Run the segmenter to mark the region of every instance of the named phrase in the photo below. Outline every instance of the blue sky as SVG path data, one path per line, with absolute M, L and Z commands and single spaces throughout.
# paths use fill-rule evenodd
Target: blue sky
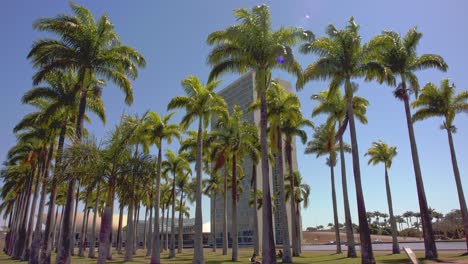
M 417 73 L 421 86 L 430 81 L 439 84 L 441 79 L 448 77 L 456 83 L 458 92 L 468 88 L 468 76 L 466 71 L 468 34 L 466 27 L 468 20 L 466 13 L 468 2 L 464 1 L 300 1 L 257 1 L 251 0 L 221 1 L 217 0 L 179 1 L 77 1 L 91 10 L 97 16 L 107 13 L 124 43 L 134 47 L 146 57 L 147 65 L 133 84 L 135 101 L 131 107 L 125 105 L 123 94 L 112 84 L 105 87 L 103 95 L 106 107 L 108 123 L 104 126 L 96 118 L 86 127 L 99 138 L 104 136 L 118 121 L 122 113 L 142 113 L 148 109 L 164 113 L 170 98 L 183 93 L 179 82 L 188 75 L 193 74 L 206 81 L 210 69 L 205 60 L 210 48 L 206 43 L 207 34 L 236 23 L 232 10 L 241 7 L 250 8 L 263 2 L 271 7 L 272 20 L 275 28 L 282 26 L 299 26 L 311 30 L 318 36 L 323 36 L 326 26 L 331 23 L 341 29 L 352 15 L 360 26 L 362 39 L 367 41 L 384 30 L 392 30 L 404 34 L 415 25 L 424 35 L 418 48 L 419 54 L 435 53 L 443 56 L 450 67 L 445 74 L 432 69 Z M 367 84 L 359 80 L 360 88 L 357 94 L 369 100 L 368 116 L 369 124 L 357 126 L 363 187 L 367 210 L 387 212 L 383 166 L 367 166 L 367 160 L 363 155 L 373 142 L 379 139 L 398 147 L 398 155 L 394 160 L 390 174 L 395 214 L 400 214 L 408 210 L 418 211 L 417 196 L 403 105 L 392 96 L 392 88 L 372 82 Z M 2 95 L 0 99 L 0 159 L 4 160 L 7 150 L 16 143 L 12 130 L 18 120 L 33 108 L 20 104 L 21 95 L 32 86 L 31 77 L 34 71 L 26 57 L 33 41 L 45 35 L 32 29 L 34 19 L 70 12 L 68 1 L 5 1 L 0 9 L 1 55 L 0 71 Z M 444 213 L 459 207 L 450 159 L 446 133 L 438 128 L 442 119 L 432 119 L 415 124 L 415 129 L 427 198 L 429 206 Z M 329 171 L 325 164 L 325 159 L 303 154 L 303 146 L 298 146 L 298 160 L 300 172 L 312 189 L 309 208 L 303 211 L 303 227 L 332 223 L 331 193 Z M 466 114 L 457 116 L 455 122 L 459 132 L 454 136 L 463 185 L 468 188 L 467 172 L 468 168 L 468 120 Z M 324 89 L 328 86 L 323 82 L 311 82 L 297 95 L 301 98 L 303 112 L 308 118 L 315 103 L 309 99 L 311 95 Z M 352 178 L 351 157 L 347 158 L 348 182 L 353 222 L 357 222 L 354 182 Z M 336 179 L 340 222 L 344 222 L 341 183 L 338 166 Z M 310 55 L 295 54 L 303 68 L 317 59 Z M 238 75 L 224 75 L 220 89 L 236 79 Z M 275 76 L 288 80 L 294 84 L 296 79 L 284 72 L 275 72 Z M 209 201 L 204 200 L 204 220 L 209 222 Z M 312 119 L 317 124 L 323 123 L 323 118 Z M 175 121 L 181 117 L 180 113 L 175 116 Z

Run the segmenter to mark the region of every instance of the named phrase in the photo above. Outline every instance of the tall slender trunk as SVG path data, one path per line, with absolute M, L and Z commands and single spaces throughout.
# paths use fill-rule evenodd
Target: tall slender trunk
M 99 238 L 99 254 L 97 263 L 102 264 L 106 263 L 106 259 L 110 256 L 110 248 L 112 241 L 112 231 L 113 205 L 115 193 L 115 181 L 116 176 L 112 173 L 109 178 L 108 191 L 106 200 L 106 204 L 103 212 L 101 220 L 101 224 Z M 126 246 L 129 244 L 127 242 Z M 129 230 L 126 231 L 129 232 Z
M 71 255 L 74 256 L 75 241 L 76 233 L 76 221 L 78 212 L 79 198 L 80 189 L 79 188 L 80 182 L 78 179 L 77 186 L 78 184 L 77 188 L 75 200 L 74 215 L 72 228 L 73 232 L 71 238 Z
M 64 212 L 65 206 L 62 205 L 61 212 L 60 223 L 59 221 L 58 235 L 56 239 L 57 240 L 55 244 L 55 253 L 58 253 L 58 249 L 60 244 L 61 244 L 61 233 L 63 220 L 64 216 Z
M 262 175 L 263 204 L 262 209 L 262 238 L 262 262 L 264 263 L 277 264 L 276 258 L 275 245 L 272 218 L 272 205 L 271 198 L 268 156 L 267 133 L 267 115 L 266 92 L 270 78 L 269 73 L 264 69 L 257 72 L 260 86 L 259 88 L 260 100 L 260 133 L 261 153 Z
M 160 251 L 165 250 L 165 231 L 164 227 L 165 215 L 165 205 L 162 205 L 161 210 L 162 218 L 159 232 L 160 230 L 161 245 Z
M 337 203 L 335 187 L 334 165 L 334 160 L 332 160 L 333 158 L 331 153 L 329 158 L 330 162 L 331 183 L 332 195 L 333 211 L 334 223 L 335 237 L 336 249 L 336 253 L 338 254 L 342 253 L 340 236 L 339 227 L 338 214 L 337 207 Z
M 46 151 L 44 146 L 41 151 L 39 164 L 41 164 L 39 167 L 35 183 L 33 199 L 30 211 L 27 233 L 26 234 L 25 244 L 22 251 L 21 260 L 25 261 L 29 259 L 33 232 L 33 226 L 37 204 L 38 196 L 39 196 L 40 182 L 42 181 L 43 173 L 45 165 L 45 153 Z
M 279 207 L 280 220 L 282 228 L 281 230 L 282 238 L 282 249 L 283 247 L 282 262 L 285 263 L 292 263 L 291 248 L 289 233 L 289 226 L 287 214 L 286 203 L 285 187 L 284 180 L 284 170 L 283 147 L 283 140 L 281 128 L 278 125 L 277 130 L 277 149 L 278 147 L 277 156 L 277 164 L 279 173 L 278 178 L 280 204 Z
M 228 196 L 227 189 L 228 191 L 227 182 L 227 177 L 228 177 L 227 173 L 227 169 L 225 167 L 224 171 L 224 175 L 223 192 L 223 200 L 224 198 L 223 205 L 223 246 L 222 255 L 227 255 L 228 247 L 228 231 L 227 202 L 227 194 Z
M 347 113 L 349 118 L 350 132 L 352 150 L 353 170 L 355 182 L 357 204 L 358 210 L 358 214 L 360 233 L 361 252 L 362 256 L 361 261 L 362 264 L 374 264 L 375 260 L 373 254 L 369 228 L 366 215 L 364 196 L 362 188 L 360 169 L 359 156 L 356 131 L 353 108 L 352 102 L 353 98 L 353 92 L 351 82 L 349 78 L 347 78 L 345 91 L 347 103 Z
M 17 205 L 17 203 L 15 202 L 13 202 L 13 206 L 10 212 L 8 225 L 8 229 L 7 233 L 5 237 L 5 242 L 3 250 L 3 252 L 7 254 L 7 250 L 9 241 L 10 234 L 11 236 L 12 217 L 15 210 L 15 208 Z
M 393 209 L 391 192 L 389 179 L 388 175 L 387 164 L 385 164 L 385 180 L 387 196 L 387 200 L 389 209 L 390 223 L 392 231 L 392 250 L 393 254 L 400 254 L 399 243 L 398 245 L 397 234 L 397 228 L 395 218 L 393 213 Z
M 100 190 L 100 182 L 98 181 L 96 189 L 97 193 L 96 194 L 96 199 L 94 204 L 93 213 L 93 221 L 92 230 L 90 238 L 90 247 L 88 257 L 91 258 L 95 258 L 95 253 L 96 233 L 96 223 L 98 211 L 98 206 Z
M 175 258 L 176 255 L 175 250 L 175 215 L 176 199 L 175 192 L 176 180 L 176 176 L 174 173 L 172 183 L 171 198 L 172 196 L 171 220 L 171 233 L 169 249 L 169 258 Z
M 53 244 L 52 242 L 55 237 L 55 224 L 56 222 L 53 216 L 55 209 L 56 198 L 57 188 L 57 182 L 60 178 L 62 166 L 61 162 L 66 132 L 67 122 L 66 117 L 62 122 L 58 143 L 55 161 L 54 175 L 51 181 L 51 186 L 49 198 L 49 207 L 45 227 L 44 234 L 41 245 L 41 252 L 39 262 L 41 264 L 51 264 L 51 252 Z
M 183 189 L 181 190 L 180 201 L 179 220 L 178 240 L 178 253 L 182 253 L 183 249 L 183 210 Z
M 86 195 L 85 199 L 85 205 L 83 211 L 82 225 L 80 235 L 78 246 L 79 247 L 78 249 L 79 251 L 77 256 L 84 257 L 85 236 L 86 230 L 86 223 L 88 202 L 90 192 L 89 191 Z
M 347 184 L 346 170 L 345 159 L 344 146 L 343 139 L 343 135 L 339 138 L 340 154 L 340 158 L 342 182 L 343 196 L 345 216 L 345 224 L 347 239 L 347 258 L 353 258 L 357 256 L 355 248 L 355 243 L 352 224 L 351 215 L 349 205 L 348 191 Z M 343 126 L 340 121 L 338 127 Z
M 160 264 L 161 241 L 160 222 L 159 214 L 160 206 L 160 196 L 161 174 L 162 152 L 162 141 L 158 150 L 157 169 L 156 179 L 155 200 L 155 216 L 154 223 L 153 238 L 151 254 L 151 264 Z
M 136 201 L 136 204 L 135 209 L 136 207 L 134 222 L 134 243 L 133 254 L 135 255 L 139 246 L 138 235 L 138 226 L 139 222 L 140 206 L 140 202 L 138 201 Z
M 81 245 L 79 252 L 79 256 L 82 257 L 84 257 L 84 253 L 86 249 L 86 244 L 88 228 L 88 221 L 89 217 L 90 209 L 88 208 L 85 213 L 86 218 L 85 216 L 84 232 L 82 232 L 82 237 L 80 237 L 80 241 L 81 241 L 80 245 Z
M 143 250 L 146 249 L 146 245 L 147 241 L 146 240 L 147 236 L 146 232 L 147 228 L 147 217 L 149 209 L 147 206 L 145 210 L 144 224 L 143 241 Z
M 124 260 L 127 261 L 132 261 L 133 259 L 134 236 L 134 223 L 133 219 L 134 215 L 134 201 L 135 200 L 131 199 L 128 206 L 127 221 L 126 239 L 125 248 L 125 255 Z M 134 181 L 134 177 L 133 176 L 132 182 Z M 133 187 L 133 182 L 132 185 Z
M 203 143 L 202 139 L 203 131 L 202 120 L 202 116 L 199 117 L 199 122 L 197 140 L 196 166 L 196 196 L 195 224 L 194 251 L 194 257 L 192 263 L 195 264 L 205 264 L 203 246 L 203 237 L 202 228 L 203 224 L 202 219 L 202 165 Z
M 169 206 L 170 206 L 169 203 L 166 206 L 166 226 L 165 239 L 165 243 L 164 250 L 168 250 L 169 246 L 169 211 L 170 213 Z
M 237 203 L 238 205 L 237 196 L 238 189 L 237 178 L 237 158 L 236 154 L 232 154 L 232 177 L 231 181 L 232 205 L 232 211 L 231 215 L 232 219 L 231 231 L 232 237 L 232 256 L 231 260 L 234 261 L 238 261 L 238 228 L 237 224 L 238 212 Z
M 151 201 L 150 204 L 149 209 L 150 211 L 148 227 L 148 235 L 147 244 L 146 248 L 147 248 L 146 256 L 151 256 L 152 249 L 153 233 L 152 227 L 153 221 L 153 206 Z M 152 198 L 150 195 L 150 199 L 152 202 Z M 158 233 L 159 235 L 159 232 Z
M 297 221 L 296 220 L 295 208 L 296 204 L 295 197 L 295 182 L 293 169 L 292 164 L 292 148 L 291 143 L 292 139 L 289 135 L 286 142 L 285 147 L 286 160 L 288 169 L 290 184 L 290 205 L 291 223 L 292 229 L 291 227 L 292 235 L 291 233 L 292 241 L 292 256 L 298 256 L 300 255 L 299 251 L 300 243 L 299 243 L 296 225 Z
M 56 263 L 65 264 L 70 264 L 71 250 L 73 249 L 73 245 L 70 240 L 71 240 L 72 211 L 73 201 L 74 197 L 73 196 L 75 188 L 75 178 L 71 177 L 68 184 L 69 184 L 67 192 L 67 198 L 64 211 L 64 217 L 62 220 L 62 226 L 60 243 L 58 253 L 56 259 Z M 80 99 L 75 133 L 78 142 L 81 142 L 82 134 L 82 130 L 86 107 L 86 103 L 88 87 L 84 85 L 86 76 L 88 73 L 88 69 L 80 69 L 79 74 L 78 84 L 80 85 L 81 93 Z
M 296 228 L 297 228 L 296 232 L 298 235 L 298 239 L 300 242 L 299 244 L 303 243 L 302 242 L 302 231 L 301 212 L 300 203 L 297 203 L 296 210 L 296 222 L 297 220 Z M 299 247 L 299 252 L 302 253 L 302 247 Z
M 39 249 L 41 245 L 42 233 L 42 226 L 44 209 L 45 205 L 45 201 L 47 194 L 47 189 L 49 181 L 48 177 L 50 165 L 53 157 L 54 149 L 54 141 L 52 141 L 49 146 L 49 148 L 45 165 L 43 176 L 42 189 L 36 221 L 35 229 L 34 233 L 31 247 L 31 251 L 29 259 L 29 263 L 38 264 L 39 262 Z
M 451 130 L 447 129 L 449 143 L 452 163 L 457 190 L 461 213 L 462 213 L 462 219 L 464 228 L 465 240 L 468 251 L 468 214 L 467 207 L 464 195 L 463 187 L 461 182 L 461 178 L 459 170 L 458 165 L 452 134 Z
M 124 205 L 122 202 L 120 205 L 119 220 L 118 220 L 117 239 L 117 254 L 122 254 L 122 242 L 123 244 L 122 237 L 123 237 L 122 230 L 123 215 Z M 127 225 L 127 230 L 128 228 L 128 223 Z
M 407 124 L 410 141 L 411 150 L 414 170 L 415 174 L 419 205 L 423 231 L 424 236 L 425 252 L 425 257 L 428 259 L 437 259 L 438 255 L 431 221 L 426 198 L 420 165 L 419 158 L 413 125 L 411 118 L 410 108 L 409 101 L 409 96 L 406 91 L 406 84 L 404 78 L 402 78 L 402 85 L 405 92 L 403 98 L 405 110 Z
M 217 247 L 216 230 L 216 204 L 217 192 L 213 192 L 213 199 L 212 220 L 211 224 L 212 228 L 212 232 L 213 244 L 212 252 L 216 252 Z
M 258 198 L 258 194 L 257 189 L 258 191 L 257 182 L 257 181 L 256 164 L 252 165 L 253 188 L 254 194 L 254 226 L 253 230 L 254 240 L 254 253 L 259 256 L 260 250 L 259 227 L 258 216 L 257 212 Z
M 19 259 L 22 253 L 22 250 L 24 246 L 24 239 L 23 239 L 26 235 L 26 227 L 27 215 L 31 197 L 32 186 L 34 181 L 35 169 L 33 168 L 30 174 L 30 177 L 27 178 L 25 191 L 23 192 L 21 206 L 19 207 L 17 220 L 10 239 L 10 244 L 9 255 L 15 259 Z
M 17 211 L 19 210 L 17 210 L 21 202 L 21 193 L 19 193 L 16 197 L 16 199 L 13 205 L 13 207 L 10 213 L 10 217 L 8 227 L 8 231 L 5 237 L 5 242 L 3 252 L 8 255 L 9 253 L 10 243 L 13 231 L 13 228 L 14 224 L 12 224 L 14 220 L 12 219 L 16 219 Z

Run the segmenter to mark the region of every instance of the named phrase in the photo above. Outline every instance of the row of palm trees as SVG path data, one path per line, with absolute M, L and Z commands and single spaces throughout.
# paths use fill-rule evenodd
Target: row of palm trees
M 345 86 L 339 110 L 314 110 L 315 114 L 329 113 L 328 123 L 315 129 L 314 139 L 327 138 L 328 151 L 321 146 L 313 151 L 314 143 L 309 144 L 312 152 L 329 154 L 328 161 L 332 174 L 337 155 L 333 153 L 335 139 L 339 141 L 343 183 L 346 183 L 344 151 L 351 149 L 359 219 L 362 263 L 374 263 L 360 175 L 359 156 L 355 123 L 355 116 L 362 122 L 360 115 L 367 104 L 365 99 L 354 96 L 356 88 L 351 79 L 362 78 L 396 86 L 396 77 L 401 77 L 401 83 L 395 90 L 395 96 L 404 102 L 417 186 L 427 258 L 437 258 L 437 253 L 420 168 L 412 122 L 433 116 L 445 116 L 444 128 L 448 133 L 461 208 L 467 231 L 468 221 L 461 182 L 457 166 L 452 135 L 454 131 L 453 120 L 456 113 L 467 111 L 467 92 L 454 95 L 454 86 L 444 81 L 440 88 L 429 83 L 419 96 L 417 78 L 414 72 L 419 69 L 436 68 L 445 71 L 447 66 L 442 57 L 432 54 L 417 56 L 416 47 L 422 36 L 415 28 L 410 30 L 404 38 L 393 32 L 385 32 L 362 45 L 358 26 L 352 17 L 344 29 L 336 29 L 333 25 L 327 26 L 326 37 L 316 38 L 312 32 L 296 28 L 283 28 L 273 31 L 268 6 L 262 5 L 249 9 L 240 8 L 234 14 L 240 23 L 209 34 L 207 42 L 213 47 L 207 58 L 212 67 L 208 83 L 204 85 L 193 75 L 181 81 L 186 95 L 173 98 L 168 105 L 168 110 L 181 108 L 186 111 L 180 126 L 169 123 L 172 114 L 163 117 L 151 112 L 117 127 L 105 145 L 109 149 L 104 156 L 106 193 L 101 225 L 98 263 L 104 263 L 109 255 L 112 236 L 112 220 L 115 196 L 122 175 L 132 175 L 130 186 L 135 186 L 138 165 L 128 171 L 122 170 L 126 155 L 132 157 L 129 146 L 134 146 L 134 159 L 139 155 L 138 146 L 146 148 L 154 144 L 157 149 L 153 206 L 155 211 L 151 258 L 151 263 L 160 263 L 160 224 L 158 215 L 161 205 L 162 149 L 195 121 L 198 129 L 188 134 L 191 142 L 185 149 L 195 162 L 194 198 L 196 205 L 195 216 L 194 263 L 204 263 L 202 237 L 202 170 L 207 168 L 211 175 L 223 167 L 225 174 L 222 194 L 227 195 L 227 174 L 231 173 L 233 224 L 232 234 L 236 235 L 236 217 L 238 190 L 238 165 L 246 156 L 262 165 L 262 259 L 264 263 L 276 263 L 272 221 L 272 208 L 269 173 L 269 153 L 275 153 L 275 164 L 283 174 L 283 147 L 285 150 L 288 175 L 293 175 L 290 150 L 292 138 L 298 134 L 305 142 L 303 127 L 311 125 L 301 114 L 299 100 L 281 90 L 271 78 L 271 70 L 277 69 L 285 70 L 297 76 L 298 90 L 311 80 L 330 80 L 329 90 L 316 96 L 324 102 L 340 96 L 338 87 Z M 38 70 L 33 79 L 35 86 L 47 81 L 54 89 L 35 87 L 23 101 L 37 107 L 38 112 L 27 116 L 17 128 L 19 144 L 10 151 L 6 176 L 15 190 L 11 196 L 15 220 L 10 239 L 15 245 L 10 253 L 17 257 L 26 248 L 30 249 L 31 262 L 50 263 L 50 248 L 53 226 L 57 185 L 65 180 L 68 184 L 56 263 L 69 263 L 73 241 L 71 234 L 74 228 L 73 213 L 77 185 L 86 171 L 69 171 L 65 161 L 76 159 L 80 162 L 92 161 L 92 156 L 73 155 L 64 158 L 64 142 L 69 138 L 71 145 L 80 146 L 85 133 L 83 121 L 88 119 L 86 110 L 93 111 L 105 122 L 104 106 L 100 96 L 106 80 L 114 82 L 126 94 L 125 103 L 131 103 L 133 98 L 131 80 L 137 77 L 139 67 L 145 67 L 145 60 L 136 50 L 122 44 L 107 16 L 102 16 L 96 21 L 91 13 L 84 7 L 71 3 L 73 14 L 37 20 L 34 25 L 36 29 L 53 33 L 58 37 L 37 40 L 28 56 Z M 254 69 L 259 101 L 251 107 L 260 109 L 260 139 L 256 140 L 253 126 L 249 126 L 242 121 L 239 108 L 229 115 L 224 100 L 214 92 L 219 82 L 215 79 L 226 72 L 243 72 Z M 35 235 L 31 235 L 32 221 L 26 222 L 29 207 L 35 208 L 35 198 L 30 205 L 30 192 L 37 199 L 39 183 L 42 183 L 38 215 L 43 215 L 45 200 L 50 188 L 48 215 L 45 234 L 40 237 L 41 217 L 36 222 Z M 300 253 L 300 241 L 289 239 L 289 234 L 283 233 L 283 262 L 287 263 Z M 303 71 L 294 57 L 292 47 L 301 42 L 300 51 L 305 54 L 313 53 L 319 55 L 318 59 Z M 348 243 L 348 256 L 355 256 L 347 194 L 347 186 L 343 185 Z M 283 175 L 279 176 L 280 215 L 283 226 L 287 226 L 285 202 L 287 193 Z M 206 129 L 213 115 L 218 121 L 214 132 L 219 140 L 213 145 Z M 134 192 L 130 192 L 129 213 L 129 228 L 134 227 L 132 216 L 136 206 Z M 414 92 L 417 98 L 412 104 L 420 109 L 411 117 L 409 92 Z M 346 146 L 342 138 L 349 123 L 351 146 Z M 32 241 L 31 248 L 16 238 L 25 236 L 26 232 Z M 54 175 L 50 182 L 45 180 L 55 157 Z M 291 208 L 292 224 L 298 221 L 296 203 Z M 295 194 L 295 177 L 289 177 L 289 193 Z M 237 240 L 234 236 L 232 260 L 237 260 Z M 280 97 L 290 101 L 286 104 L 277 101 Z M 173 181 L 172 201 L 174 209 L 175 197 Z M 297 223 L 292 237 L 298 237 Z M 387 161 L 379 159 L 388 169 Z

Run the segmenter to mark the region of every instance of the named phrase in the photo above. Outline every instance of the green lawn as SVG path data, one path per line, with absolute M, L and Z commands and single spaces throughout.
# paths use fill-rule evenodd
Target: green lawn
M 300 257 L 294 258 L 294 263 L 300 264 L 317 263 L 330 263 L 343 264 L 360 263 L 360 259 L 347 259 L 345 254 L 320 253 L 312 252 L 307 252 Z M 384 252 L 376 252 L 376 259 L 377 263 L 408 263 L 408 259 L 404 253 L 397 255 L 390 255 Z M 213 264 L 234 263 L 230 261 L 230 255 L 226 256 L 222 256 L 220 251 L 216 253 L 206 250 L 205 254 L 206 262 L 208 264 Z M 185 263 L 191 263 L 193 253 L 187 249 L 186 252 L 178 255 L 176 259 L 167 259 L 167 253 L 162 253 L 162 263 L 168 264 Z M 460 253 L 451 253 L 450 252 L 440 254 L 443 261 L 455 263 L 468 263 L 468 256 L 460 257 Z M 72 264 L 87 264 L 96 263 L 96 259 L 88 259 L 86 258 L 72 257 Z M 241 250 L 239 256 L 240 261 L 237 263 L 248 263 L 248 260 L 251 255 L 251 252 L 246 250 Z M 0 255 L 0 263 L 5 264 L 20 263 L 20 261 L 12 260 L 2 252 Z M 136 255 L 133 262 L 127 262 L 130 263 L 149 263 L 150 258 L 140 255 Z M 114 254 L 114 260 L 107 262 L 110 263 L 123 263 L 123 256 Z M 418 252 L 417 256 L 423 258 L 423 252 Z M 423 261 L 422 263 L 437 263 L 435 262 Z M 141 255 L 144 252 L 140 252 Z

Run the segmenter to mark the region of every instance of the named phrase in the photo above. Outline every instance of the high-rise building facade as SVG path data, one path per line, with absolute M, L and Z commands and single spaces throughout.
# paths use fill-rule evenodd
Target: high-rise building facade
M 252 200 L 251 190 L 253 190 L 252 181 L 253 170 L 256 170 L 257 180 L 257 189 L 262 191 L 262 181 L 261 162 L 254 167 L 251 159 L 245 156 L 244 161 L 241 165 L 244 176 L 240 184 L 242 191 L 239 196 L 238 207 L 238 239 L 240 245 L 252 245 L 254 242 L 254 215 L 257 213 L 259 229 L 258 227 L 260 246 L 262 237 L 262 209 L 257 210 L 248 202 Z M 218 94 L 225 99 L 231 114 L 235 105 L 239 105 L 243 112 L 243 118 L 252 124 L 255 124 L 259 129 L 260 119 L 260 111 L 256 110 L 252 112 L 248 111 L 249 106 L 258 99 L 255 84 L 255 72 L 252 71 L 244 75 L 220 91 Z M 215 208 L 216 206 L 215 223 L 215 232 L 218 244 L 222 243 L 224 197 L 220 194 L 216 196 Z M 280 223 L 280 210 L 274 210 L 273 220 L 275 240 L 276 244 L 282 244 L 282 231 L 284 227 Z M 272 195 L 279 197 L 278 172 L 276 168 L 270 164 L 270 190 Z M 228 189 L 227 198 L 228 232 L 230 241 L 232 236 L 230 233 L 232 221 L 231 220 L 232 208 L 231 191 Z M 291 228 L 290 203 L 288 200 L 286 205 L 287 209 L 286 212 L 288 219 L 290 237 L 292 233 Z M 297 170 L 296 149 L 293 142 L 293 156 L 292 154 L 293 171 Z M 279 80 L 279 83 L 289 92 L 291 92 L 291 85 L 288 81 Z M 274 201 L 276 208 L 279 208 L 279 198 Z M 287 172 L 287 166 L 284 166 L 285 176 Z M 215 121 L 212 124 L 213 127 Z

